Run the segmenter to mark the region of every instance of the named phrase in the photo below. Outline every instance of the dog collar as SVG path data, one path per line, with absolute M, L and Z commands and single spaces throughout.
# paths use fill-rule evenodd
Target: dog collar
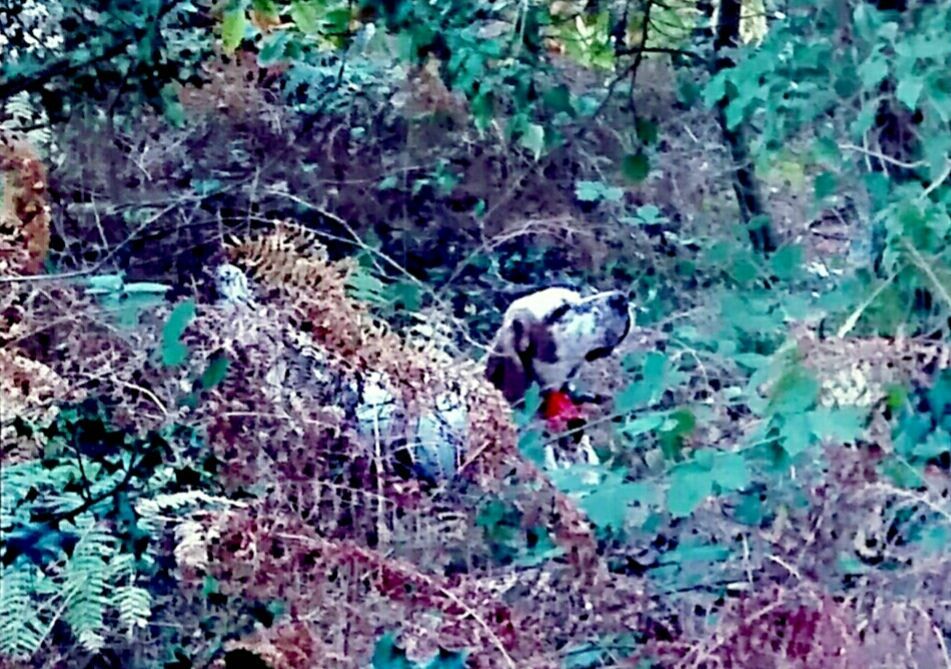
M 542 414 L 550 429 L 560 431 L 566 428 L 568 421 L 584 417 L 580 406 L 576 404 L 569 394 L 561 390 L 553 390 L 545 393 L 542 405 Z

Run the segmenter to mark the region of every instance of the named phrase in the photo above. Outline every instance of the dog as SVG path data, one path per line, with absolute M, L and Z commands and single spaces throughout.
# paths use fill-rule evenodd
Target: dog
M 568 390 L 568 384 L 584 364 L 607 356 L 622 342 L 630 331 L 632 322 L 630 305 L 626 296 L 618 291 L 602 292 L 586 297 L 568 288 L 554 287 L 535 292 L 514 301 L 505 312 L 502 324 L 486 363 L 485 375 L 501 391 L 510 404 L 517 407 L 532 383 L 537 383 L 543 393 Z
M 618 291 L 601 292 L 587 297 L 569 288 L 553 287 L 534 292 L 512 302 L 503 315 L 502 323 L 484 364 L 484 375 L 515 409 L 521 405 L 529 388 L 537 383 L 543 399 L 541 412 L 551 426 L 573 427 L 555 420 L 559 413 L 572 417 L 575 403 L 593 399 L 575 394 L 569 383 L 584 364 L 608 356 L 626 338 L 632 326 L 631 306 L 626 296 Z M 361 423 L 372 427 L 372 433 L 378 439 L 395 423 L 399 424 L 398 439 L 411 450 L 412 468 L 416 475 L 431 482 L 450 478 L 461 460 L 466 426 L 465 401 L 460 397 L 439 397 L 435 410 L 416 418 L 407 431 L 391 396 L 381 383 L 369 383 L 359 413 Z M 546 461 L 554 462 L 553 456 L 546 452 Z
M 528 294 L 513 301 L 503 314 L 501 325 L 484 362 L 484 375 L 515 409 L 521 405 L 529 388 L 537 383 L 544 399 L 541 411 L 546 418 L 552 418 L 552 412 L 590 398 L 574 397 L 569 384 L 583 365 L 608 355 L 626 338 L 632 326 L 631 306 L 624 293 L 617 291 L 601 292 L 588 296 L 566 287 L 551 287 Z M 417 476 L 433 482 L 450 478 L 463 458 L 462 447 L 465 443 L 466 413 L 464 397 L 439 397 L 433 410 L 424 415 L 410 419 L 402 413 L 387 380 L 371 373 L 358 382 L 354 392 L 342 394 L 359 396 L 355 413 L 360 432 L 376 443 L 392 445 L 403 454 L 403 461 Z M 226 263 L 215 270 L 215 281 L 219 302 L 230 305 L 253 303 L 253 295 L 243 271 Z M 319 353 L 309 352 L 315 376 L 325 375 L 329 368 Z

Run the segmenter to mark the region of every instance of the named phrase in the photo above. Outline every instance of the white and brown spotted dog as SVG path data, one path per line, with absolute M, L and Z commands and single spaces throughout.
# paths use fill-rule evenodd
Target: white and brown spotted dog
M 623 293 L 615 291 L 600 292 L 586 297 L 573 289 L 553 287 L 534 292 L 514 301 L 507 309 L 485 365 L 485 375 L 504 395 L 510 404 L 517 407 L 531 386 L 537 383 L 544 394 L 563 393 L 583 364 L 609 355 L 627 336 L 632 324 L 629 302 Z M 460 397 L 439 398 L 434 414 L 414 419 L 415 425 L 406 425 L 386 380 L 371 377 L 360 383 L 357 418 L 368 434 L 379 436 L 385 434 L 411 435 L 413 458 L 416 470 L 428 478 L 440 479 L 452 475 L 455 465 L 463 459 L 460 447 L 465 441 L 466 416 L 464 399 Z M 244 273 L 232 265 L 221 265 L 214 274 L 219 300 L 228 304 L 251 303 L 253 298 Z
M 532 383 L 538 383 L 542 391 L 562 391 L 584 363 L 609 355 L 627 335 L 631 327 L 630 305 L 624 294 L 616 291 L 602 292 L 586 297 L 573 290 L 556 287 L 541 290 L 514 301 L 508 308 L 486 364 L 486 376 L 514 406 L 519 403 Z

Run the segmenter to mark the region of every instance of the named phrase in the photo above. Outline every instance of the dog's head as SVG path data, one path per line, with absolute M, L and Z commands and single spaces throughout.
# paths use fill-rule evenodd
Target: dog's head
M 616 291 L 604 292 L 587 297 L 567 288 L 548 288 L 515 300 L 507 310 L 486 367 L 486 376 L 513 404 L 519 401 L 531 384 L 537 382 L 543 390 L 560 390 L 575 374 L 584 362 L 607 356 L 624 339 L 631 327 L 629 303 L 624 294 Z

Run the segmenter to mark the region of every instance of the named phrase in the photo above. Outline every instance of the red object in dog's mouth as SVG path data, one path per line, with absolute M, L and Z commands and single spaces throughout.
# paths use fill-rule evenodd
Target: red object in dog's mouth
M 542 412 L 549 428 L 555 431 L 563 431 L 570 420 L 584 417 L 581 407 L 575 403 L 568 393 L 559 390 L 546 393 L 542 408 Z

